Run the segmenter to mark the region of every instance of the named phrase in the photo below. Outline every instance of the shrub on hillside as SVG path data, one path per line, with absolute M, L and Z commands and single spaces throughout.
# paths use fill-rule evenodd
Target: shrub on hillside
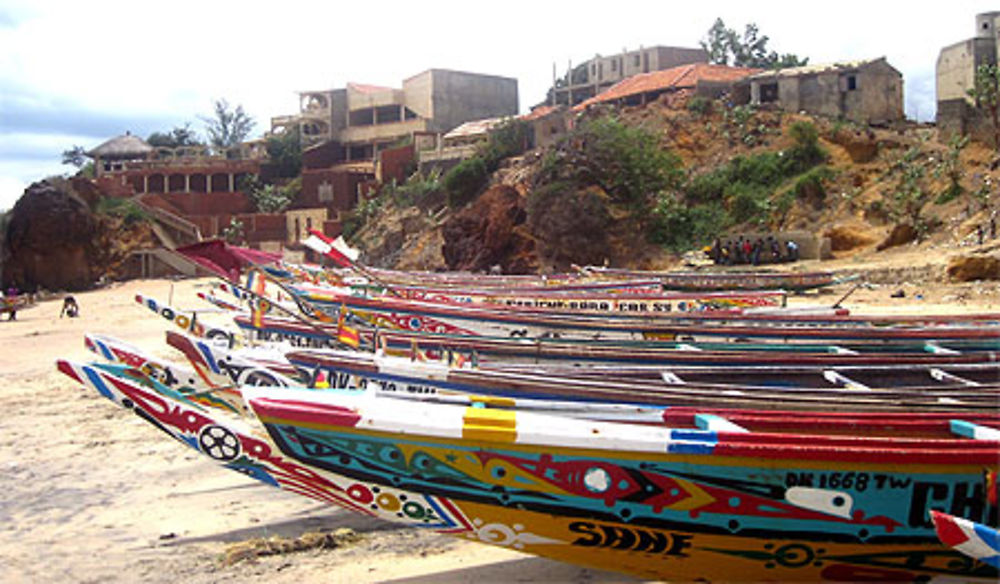
M 529 147 L 531 128 L 527 122 L 515 119 L 508 119 L 490 130 L 486 143 L 480 147 L 477 155 L 482 158 L 489 172 L 495 171 L 503 159 L 521 154 Z
M 728 191 L 728 196 L 726 202 L 731 219 L 735 223 L 760 223 L 767 217 L 770 209 L 770 190 L 760 185 L 737 183 Z
M 609 116 L 583 122 L 561 142 L 561 147 L 570 153 L 562 160 L 548 156 L 539 177 L 539 184 L 561 180 L 569 180 L 581 185 L 593 184 L 602 188 L 614 202 L 641 211 L 647 210 L 659 194 L 679 184 L 682 177 L 681 165 L 678 157 L 660 146 L 658 136 L 644 129 L 626 125 Z
M 488 178 L 488 171 L 486 163 L 481 157 L 476 156 L 461 162 L 446 173 L 443 179 L 443 184 L 446 191 L 449 206 L 454 209 L 465 205 L 486 185 Z
M 819 133 L 815 126 L 808 122 L 800 121 L 792 124 L 789 129 L 789 135 L 794 139 L 794 145 L 783 153 L 785 175 L 794 175 L 805 171 L 812 167 L 825 161 L 829 156 L 818 143 Z
M 808 199 L 820 204 L 825 197 L 824 181 L 832 177 L 832 170 L 816 166 L 826 160 L 827 154 L 818 144 L 818 132 L 812 124 L 798 121 L 790 127 L 789 132 L 795 143 L 789 148 L 778 152 L 765 152 L 732 158 L 727 164 L 710 172 L 691 178 L 683 188 L 684 200 L 695 207 L 707 204 L 724 204 L 728 213 L 727 222 L 732 223 L 761 223 L 768 219 L 782 223 L 795 200 Z M 796 177 L 795 183 L 787 188 L 781 186 Z
M 811 200 L 817 205 L 823 202 L 826 196 L 826 192 L 825 183 L 834 178 L 835 172 L 825 165 L 814 167 L 807 172 L 799 176 L 795 183 L 794 192 L 797 198 L 801 200 Z
M 443 187 L 440 170 L 436 168 L 427 174 L 413 173 L 403 184 L 397 184 L 394 180 L 390 183 L 383 186 L 379 195 L 398 207 L 406 207 L 414 205 L 420 205 L 432 199 L 442 191 Z
M 102 197 L 97 203 L 95 211 L 98 214 L 117 217 L 122 219 L 127 226 L 136 223 L 149 221 L 149 214 L 131 199 L 127 199 L 112 197 Z
M 720 203 L 713 203 L 691 206 L 684 205 L 671 194 L 660 198 L 653 210 L 649 235 L 651 241 L 675 250 L 683 250 L 708 244 L 721 235 L 728 223 L 727 213 Z
M 690 99 L 687 104 L 687 109 L 692 112 L 702 116 L 704 116 L 711 112 L 712 106 L 712 101 L 706 97 L 700 96 L 695 96 Z

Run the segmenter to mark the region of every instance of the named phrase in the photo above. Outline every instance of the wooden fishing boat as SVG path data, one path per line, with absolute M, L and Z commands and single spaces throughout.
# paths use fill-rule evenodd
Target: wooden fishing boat
M 849 364 L 827 366 L 799 364 L 777 366 L 765 365 L 693 366 L 668 366 L 576 365 L 568 366 L 508 364 L 501 362 L 484 364 L 486 368 L 511 372 L 540 372 L 562 377 L 640 381 L 648 382 L 657 381 L 679 385 L 713 385 L 721 388 L 747 386 L 811 388 L 842 387 L 858 390 L 881 388 L 933 387 L 943 389 L 972 388 L 1000 384 L 1000 362 L 929 366 L 925 364 L 897 363 L 871 365 Z
M 972 558 L 995 568 L 1000 568 L 1000 531 L 987 525 L 931 509 L 930 514 L 939 538 L 944 544 Z
M 921 341 L 895 341 L 879 343 L 861 343 L 839 340 L 827 343 L 697 343 L 674 341 L 645 341 L 544 338 L 530 339 L 433 333 L 368 328 L 359 330 L 360 346 L 372 350 L 377 346 L 392 354 L 421 354 L 433 359 L 459 359 L 476 362 L 559 363 L 567 364 L 606 363 L 637 365 L 699 365 L 725 367 L 736 365 L 839 365 L 919 364 L 929 366 L 945 364 L 996 362 L 1000 353 L 1000 339 Z M 235 324 L 259 341 L 284 343 L 301 348 L 338 348 L 337 327 L 323 324 L 310 325 L 287 319 L 264 317 L 255 322 L 251 317 L 237 315 L 234 319 Z
M 856 429 L 856 436 L 823 436 L 741 429 L 705 431 L 595 422 L 527 412 L 503 411 L 336 393 L 267 388 L 245 388 L 249 403 L 282 453 L 316 470 L 347 476 L 379 487 L 405 490 L 449 501 L 484 524 L 502 522 L 504 538 L 521 542 L 524 551 L 602 569 L 618 570 L 646 578 L 722 580 L 856 580 L 864 575 L 886 579 L 953 575 L 962 578 L 997 578 L 994 568 L 958 561 L 938 543 L 926 514 L 929 506 L 972 507 L 977 517 L 986 512 L 986 503 L 970 493 L 982 491 L 983 469 L 996 469 L 997 441 L 897 438 L 873 426 Z
M 703 426 L 698 414 L 721 416 L 747 426 L 766 428 L 776 420 L 788 423 L 797 419 L 802 432 L 836 432 L 866 424 L 875 414 L 867 413 L 819 413 L 788 410 L 738 410 L 715 407 L 696 409 L 684 406 L 640 405 L 622 403 L 487 396 L 425 386 L 414 386 L 397 383 L 399 379 L 384 381 L 366 376 L 326 375 L 320 369 L 294 366 L 287 361 L 275 361 L 271 354 L 230 350 L 183 334 L 167 332 L 168 343 L 186 356 L 196 372 L 167 360 L 151 357 L 122 341 L 101 335 L 87 335 L 86 347 L 111 362 L 134 367 L 165 387 L 160 391 L 207 406 L 246 415 L 240 388 L 245 385 L 258 386 L 333 388 L 372 392 L 376 394 L 469 406 L 476 404 L 492 407 L 530 411 L 544 411 L 588 419 L 634 423 Z M 878 415 L 881 420 L 892 420 L 893 431 L 915 436 L 939 437 L 942 413 L 887 413 Z M 965 411 L 962 419 L 974 424 L 993 424 L 1000 417 L 1000 413 Z
M 772 315 L 722 315 L 711 313 L 678 313 L 655 318 L 619 316 L 611 317 L 580 314 L 562 314 L 428 303 L 395 299 L 372 299 L 339 295 L 317 305 L 334 315 L 345 309 L 374 326 L 440 333 L 537 338 L 548 336 L 588 339 L 651 339 L 692 341 L 715 340 L 764 340 L 786 342 L 826 340 L 844 340 L 872 342 L 929 340 L 994 339 L 1000 337 L 996 314 L 979 319 L 957 320 L 943 316 L 881 317 L 859 318 L 846 316 Z
M 497 378 L 488 375 L 473 382 L 461 381 L 462 372 L 445 363 L 417 363 L 407 359 L 339 351 L 290 351 L 278 359 L 261 360 L 256 356 L 238 352 L 178 333 L 167 332 L 167 343 L 180 351 L 206 382 L 219 386 L 231 384 L 315 386 L 318 379 L 337 389 L 380 390 L 421 396 L 494 394 L 507 397 L 532 396 L 558 397 L 569 400 L 586 400 L 594 391 L 617 392 L 616 400 L 631 402 L 629 390 L 651 398 L 664 388 L 681 390 L 659 401 L 645 402 L 660 405 L 675 405 L 693 398 L 714 395 L 719 403 L 735 400 L 749 394 L 758 399 L 796 399 L 818 406 L 821 400 L 845 401 L 883 399 L 900 407 L 910 402 L 990 405 L 1000 394 L 996 365 L 988 367 L 940 367 L 927 372 L 914 367 L 907 377 L 879 387 L 865 386 L 855 379 L 879 379 L 879 368 L 852 367 L 825 369 L 800 367 L 787 378 L 775 378 L 766 371 L 754 371 L 758 376 L 743 373 L 743 383 L 712 383 L 701 380 L 684 381 L 672 371 L 653 368 L 621 369 L 619 374 L 602 369 L 595 372 L 585 368 L 520 369 L 502 364 L 478 368 L 479 372 L 503 374 L 503 383 L 489 387 Z M 549 393 L 552 385 L 572 386 L 575 380 L 583 380 L 580 392 Z M 511 378 L 522 380 L 517 387 L 510 389 L 505 385 Z M 810 375 L 822 379 L 824 384 L 811 383 Z M 547 379 L 545 384 L 530 384 L 528 380 Z
M 938 543 L 925 516 L 927 506 L 963 507 L 982 515 L 986 506 L 970 493 L 981 492 L 983 467 L 995 469 L 996 443 L 944 438 L 945 417 L 919 423 L 934 427 L 931 439 L 895 438 L 887 435 L 880 418 L 841 421 L 855 426 L 853 437 L 799 436 L 779 426 L 771 431 L 721 432 L 611 424 L 508 411 L 436 405 L 432 410 L 406 402 L 356 400 L 335 392 L 321 392 L 245 390 L 274 441 L 219 409 L 199 407 L 133 368 L 114 370 L 59 361 L 58 369 L 220 464 L 268 484 L 367 515 L 584 565 L 627 572 L 643 577 L 688 580 L 828 580 L 949 578 L 986 581 L 998 577 L 994 567 L 967 561 Z
M 749 270 L 721 271 L 671 271 L 661 272 L 630 270 L 592 266 L 587 266 L 581 270 L 586 275 L 608 278 L 647 278 L 658 279 L 666 290 L 756 290 L 779 289 L 799 291 L 826 287 L 856 279 L 856 276 L 838 276 L 835 272 L 824 271 L 802 272 L 788 272 Z
M 395 286 L 390 289 L 365 292 L 363 296 L 379 298 L 394 297 L 422 302 L 496 306 L 551 312 L 592 313 L 608 315 L 633 314 L 648 315 L 675 312 L 728 311 L 756 310 L 785 307 L 786 295 L 783 291 L 712 292 L 693 293 L 689 292 L 636 292 L 628 294 L 585 291 L 580 293 L 553 291 L 547 289 L 518 291 L 509 289 L 487 290 L 478 288 L 456 289 L 404 286 Z M 345 294 L 345 289 L 299 283 L 291 283 L 304 299 L 314 303 L 336 303 L 338 295 Z M 360 295 L 352 290 L 351 295 Z
M 608 377 L 598 378 L 560 376 L 544 369 L 529 371 L 507 371 L 501 368 L 452 367 L 445 363 L 415 361 L 403 358 L 339 351 L 291 351 L 285 356 L 291 363 L 307 370 L 322 371 L 336 388 L 361 389 L 374 385 L 400 393 L 417 395 L 460 392 L 465 394 L 567 400 L 615 402 L 669 406 L 708 406 L 751 407 L 761 409 L 824 409 L 831 411 L 871 409 L 875 411 L 928 411 L 959 410 L 994 412 L 1000 402 L 1000 382 L 971 387 L 937 386 L 894 388 L 866 388 L 863 392 L 849 386 L 807 387 L 732 385 L 701 383 L 683 383 Z

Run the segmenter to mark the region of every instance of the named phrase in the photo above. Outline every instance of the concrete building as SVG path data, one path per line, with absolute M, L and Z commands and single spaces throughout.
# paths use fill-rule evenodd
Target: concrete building
M 1000 63 L 1000 44 L 998 40 L 1000 21 L 1000 10 L 976 15 L 974 37 L 941 48 L 936 65 L 937 125 L 943 134 L 957 133 L 961 134 L 972 133 L 981 139 L 989 135 L 988 123 L 982 123 L 981 113 L 975 109 L 973 100 L 968 91 L 974 87 L 975 72 L 979 65 Z M 975 130 L 983 130 L 983 136 Z
M 551 105 L 567 105 L 572 106 L 595 96 L 622 80 L 635 75 L 668 69 L 683 65 L 695 63 L 708 63 L 709 55 L 704 49 L 676 47 L 655 46 L 621 53 L 606 57 L 598 55 L 575 66 L 570 66 L 564 76 L 554 80 L 547 103 Z
M 524 145 L 525 150 L 550 146 L 569 130 L 571 111 L 561 106 L 537 106 L 530 113 L 515 117 L 497 117 L 467 122 L 442 135 L 435 136 L 433 140 L 417 141 L 418 146 L 416 153 L 420 171 L 426 173 L 434 168 L 445 171 L 462 161 L 475 155 L 481 146 L 487 142 L 491 133 L 504 124 L 515 120 L 525 124 L 527 132 Z
M 751 103 L 755 105 L 774 104 L 786 111 L 793 112 L 803 111 L 813 114 L 846 119 L 865 124 L 881 124 L 904 119 L 902 74 L 882 58 L 788 68 L 759 73 L 749 78 Z
M 400 89 L 352 83 L 341 89 L 300 92 L 300 113 L 271 119 L 271 134 L 277 134 L 298 127 L 303 143 L 303 183 L 299 202 L 306 206 L 319 205 L 329 209 L 333 221 L 340 221 L 342 213 L 348 211 L 379 182 L 405 178 L 406 170 L 415 165 L 415 150 L 437 141 L 439 136 L 471 120 L 516 115 L 519 107 L 517 80 L 512 78 L 440 69 L 430 69 L 404 80 Z
M 500 116 L 516 115 L 518 110 L 517 80 L 512 78 L 438 69 L 431 69 L 404 80 L 401 89 L 351 83 L 344 88 L 300 93 L 300 112 L 295 115 L 272 118 L 272 134 L 298 125 L 305 146 L 327 143 L 336 143 L 339 162 L 372 161 L 378 152 L 417 133 L 444 133 L 467 121 Z

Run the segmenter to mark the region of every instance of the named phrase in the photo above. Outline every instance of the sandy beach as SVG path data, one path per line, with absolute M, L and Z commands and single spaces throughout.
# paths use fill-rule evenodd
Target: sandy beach
M 0 321 L 0 492 L 0 557 L 4 582 L 262 582 L 302 584 L 312 582 L 636 582 L 628 577 L 584 569 L 501 549 L 375 521 L 275 489 L 223 468 L 157 433 L 153 427 L 59 374 L 53 365 L 57 357 L 89 362 L 91 355 L 83 346 L 84 332 L 111 334 L 160 356 L 178 359 L 162 340 L 169 324 L 135 304 L 134 295 L 140 292 L 184 308 L 207 308 L 193 293 L 205 280 L 137 280 L 75 295 L 81 307 L 80 319 L 59 318 L 62 296 L 53 297 L 18 315 L 16 322 Z M 951 284 L 903 281 L 855 291 L 843 305 L 858 312 L 967 312 L 1000 310 L 998 283 Z M 314 550 L 225 563 L 226 552 L 234 543 L 270 536 L 297 537 L 307 532 L 332 531 L 346 527 L 361 535 L 359 541 L 331 550 Z M 792 303 L 831 304 L 850 288 L 841 284 L 829 292 L 793 297 Z M 902 288 L 905 298 L 889 296 Z
M 262 582 L 303 584 L 313 582 L 636 582 L 625 576 L 584 569 L 515 552 L 377 521 L 275 489 L 223 468 L 157 432 L 153 427 L 55 371 L 54 361 L 63 358 L 88 362 L 93 356 L 82 345 L 85 332 L 111 334 L 161 357 L 178 358 L 162 339 L 169 324 L 133 302 L 137 292 L 186 308 L 207 308 L 194 292 L 211 280 L 138 280 L 74 295 L 82 308 L 79 319 L 60 318 L 61 295 L 18 314 L 16 322 L 0 321 L 0 409 L 3 413 L 0 425 L 0 557 L 4 582 Z M 225 565 L 225 553 L 235 543 L 270 536 L 294 538 L 308 532 L 331 531 L 346 527 L 360 534 L 360 540 L 340 548 L 271 556 Z

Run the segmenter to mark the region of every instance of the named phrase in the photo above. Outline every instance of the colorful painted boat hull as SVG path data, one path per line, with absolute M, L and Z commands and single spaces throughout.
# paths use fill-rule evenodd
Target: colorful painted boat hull
M 945 544 L 976 560 L 995 568 L 1000 568 L 1000 531 L 982 524 L 944 513 L 932 509 L 930 513 L 940 540 Z
M 899 341 L 966 340 L 1000 339 L 1000 325 L 969 322 L 952 326 L 872 326 L 871 322 L 858 322 L 837 317 L 822 318 L 816 323 L 813 317 L 794 316 L 776 319 L 772 315 L 757 317 L 740 315 L 720 317 L 708 312 L 647 320 L 631 318 L 596 318 L 592 316 L 533 314 L 476 307 L 423 303 L 411 301 L 358 298 L 344 295 L 332 298 L 320 307 L 332 315 L 347 310 L 374 326 L 422 332 L 494 336 L 529 339 L 553 337 L 561 338 L 630 340 L 647 339 L 696 342 L 722 339 L 747 341 L 757 339 L 786 343 L 841 340 L 876 343 Z
M 818 456 L 819 450 L 800 456 L 787 444 L 780 459 L 747 455 L 768 450 L 766 445 L 731 447 L 734 455 L 718 456 L 725 439 L 701 434 L 664 434 L 659 453 L 638 451 L 619 443 L 623 435 L 609 435 L 601 448 L 527 444 L 524 415 L 465 409 L 458 417 L 441 406 L 425 409 L 409 404 L 395 414 L 391 405 L 371 402 L 369 409 L 350 407 L 348 401 L 314 400 L 304 394 L 281 394 L 261 388 L 248 390 L 248 400 L 283 453 L 311 467 L 387 488 L 398 488 L 450 501 L 476 524 L 501 523 L 502 541 L 518 541 L 524 551 L 584 565 L 668 580 L 806 580 L 915 579 L 949 576 L 968 579 L 996 578 L 996 570 L 962 559 L 938 545 L 925 512 L 931 503 L 956 508 L 971 505 L 981 514 L 985 512 L 981 491 L 983 466 L 989 464 L 989 454 L 967 455 L 925 452 L 910 459 L 892 454 L 859 457 L 850 447 Z M 538 420 L 527 425 L 538 431 L 552 431 L 552 425 Z M 421 432 L 431 423 L 444 428 L 432 435 Z
M 698 272 L 656 272 L 618 269 L 589 266 L 583 269 L 585 273 L 601 277 L 636 278 L 657 278 L 666 290 L 766 290 L 770 289 L 805 290 L 820 288 L 848 281 L 856 277 L 838 277 L 834 272 L 766 272 L 762 271 Z

